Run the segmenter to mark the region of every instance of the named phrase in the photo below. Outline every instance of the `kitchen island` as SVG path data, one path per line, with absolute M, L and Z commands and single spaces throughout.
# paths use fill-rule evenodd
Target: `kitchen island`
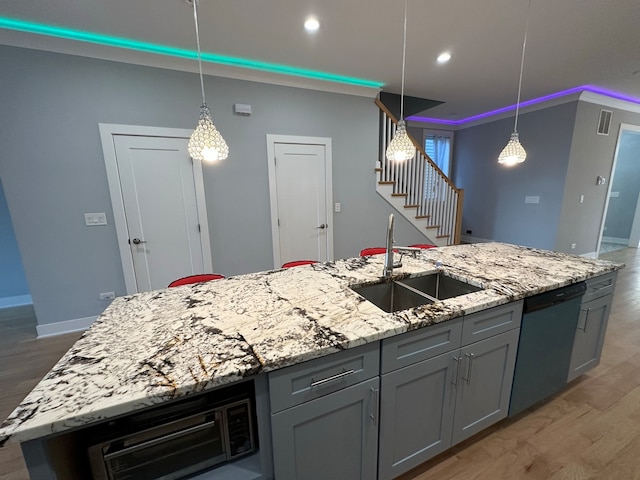
M 25 442 L 76 430 L 155 405 L 332 354 L 520 300 L 526 297 L 615 271 L 623 265 L 546 251 L 493 243 L 446 247 L 424 251 L 415 259 L 403 257 L 403 267 L 394 271 L 394 277 L 418 276 L 438 271 L 481 288 L 476 292 L 403 311 L 386 313 L 356 294 L 349 286 L 380 282 L 384 256 L 367 257 L 239 276 L 220 281 L 117 298 L 113 303 L 11 415 L 0 429 L 0 442 Z

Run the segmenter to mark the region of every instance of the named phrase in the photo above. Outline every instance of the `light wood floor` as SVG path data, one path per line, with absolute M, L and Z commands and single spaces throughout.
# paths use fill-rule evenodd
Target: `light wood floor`
M 513 419 L 506 420 L 404 475 L 398 480 L 518 480 L 522 479 L 577 480 L 640 480 L 640 254 L 633 248 L 603 254 L 602 258 L 626 263 L 628 267 L 620 271 L 602 359 L 600 366 L 570 384 L 567 389 L 546 403 Z M 30 307 L 13 310 L 0 310 L 0 422 L 4 419 L 67 349 L 79 338 L 80 334 L 72 334 L 39 340 L 35 339 L 35 321 Z M 10 445 L 0 449 L 0 480 L 28 480 L 19 446 Z

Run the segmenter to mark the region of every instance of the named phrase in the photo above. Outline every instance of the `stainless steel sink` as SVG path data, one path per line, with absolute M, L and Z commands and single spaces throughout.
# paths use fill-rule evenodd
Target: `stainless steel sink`
M 414 288 L 438 300 L 442 300 L 482 290 L 481 288 L 445 275 L 441 273 L 437 273 L 428 275 L 403 279 L 401 283 Z
M 396 281 L 396 282 L 374 284 L 357 287 L 350 287 L 357 293 L 383 310 L 389 313 L 397 311 L 404 310 L 422 305 L 433 303 L 435 300 L 428 297 L 418 292 L 408 288 Z
M 383 310 L 389 313 L 434 303 L 434 302 L 482 290 L 481 288 L 439 273 L 416 277 L 406 279 L 367 285 L 350 287 L 357 293 Z

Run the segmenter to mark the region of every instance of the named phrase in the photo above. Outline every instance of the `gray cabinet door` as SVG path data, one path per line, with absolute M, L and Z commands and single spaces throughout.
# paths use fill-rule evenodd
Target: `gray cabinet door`
M 453 445 L 477 433 L 507 416 L 508 411 L 520 329 L 515 329 L 461 348 L 461 370 L 458 384 L 453 433 Z
M 612 294 L 607 295 L 582 304 L 572 352 L 568 377 L 567 382 L 572 380 L 598 365 L 602 351 L 608 320 L 613 298 Z
M 456 350 L 397 370 L 382 376 L 381 385 L 379 471 L 379 480 L 392 479 L 444 451 L 450 447 L 455 399 L 455 386 L 459 351 Z
M 275 478 L 279 480 L 375 480 L 377 475 L 379 376 L 369 380 L 322 397 L 296 406 L 272 415 L 272 429 Z

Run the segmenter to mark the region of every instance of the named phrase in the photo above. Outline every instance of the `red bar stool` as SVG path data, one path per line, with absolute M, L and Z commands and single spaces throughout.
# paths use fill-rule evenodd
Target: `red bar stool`
M 386 252 L 386 248 L 382 247 L 371 247 L 363 249 L 360 253 L 360 256 L 368 256 L 387 253 Z
M 197 274 L 188 276 L 175 280 L 168 285 L 169 288 L 181 286 L 190 284 L 206 282 L 225 278 L 224 275 L 218 274 Z
M 298 266 L 307 265 L 318 263 L 317 261 L 313 260 L 300 260 L 296 261 L 292 261 L 284 263 L 281 268 L 290 268 Z
M 437 246 L 436 245 L 428 244 L 412 244 L 414 245 L 409 245 L 409 247 L 424 249 L 437 248 Z

